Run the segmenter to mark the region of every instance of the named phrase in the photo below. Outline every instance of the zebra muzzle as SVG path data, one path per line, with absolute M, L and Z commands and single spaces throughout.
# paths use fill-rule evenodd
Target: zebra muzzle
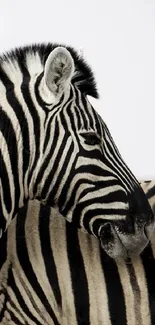
M 122 258 L 125 259 L 134 255 L 139 255 L 144 249 L 148 244 L 154 229 L 154 222 L 151 222 L 148 224 L 145 223 L 140 227 L 135 226 L 135 228 L 134 233 L 124 233 L 118 230 L 118 228 L 113 225 L 109 222 L 106 222 L 100 229 L 100 238 L 101 246 L 108 255 L 113 258 L 116 259 Z

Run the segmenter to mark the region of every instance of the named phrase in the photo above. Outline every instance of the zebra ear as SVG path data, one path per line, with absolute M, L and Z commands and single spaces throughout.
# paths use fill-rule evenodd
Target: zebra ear
M 66 48 L 62 47 L 57 47 L 49 55 L 45 64 L 45 69 L 44 74 L 45 82 L 49 90 L 56 96 L 61 95 L 65 90 L 68 86 L 70 82 L 74 72 L 74 62 L 72 57 L 70 53 Z

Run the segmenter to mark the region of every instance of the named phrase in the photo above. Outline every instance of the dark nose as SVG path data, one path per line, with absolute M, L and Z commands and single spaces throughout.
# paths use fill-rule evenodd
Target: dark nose
M 129 193 L 129 214 L 134 220 L 132 221 L 135 221 L 140 224 L 146 229 L 146 233 L 149 233 L 149 227 L 147 231 L 147 226 L 154 222 L 154 217 L 153 212 L 148 201 L 146 196 L 141 187 L 140 186 L 136 188 L 135 189 L 130 195 Z

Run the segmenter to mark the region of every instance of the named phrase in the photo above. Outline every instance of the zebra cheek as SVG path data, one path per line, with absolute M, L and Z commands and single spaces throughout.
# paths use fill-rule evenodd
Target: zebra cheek
M 112 225 L 108 222 L 102 226 L 102 227 L 100 231 L 100 238 L 101 246 L 107 254 L 108 255 L 112 258 L 114 259 L 123 258 L 123 259 L 127 257 L 127 253 L 118 236 Z

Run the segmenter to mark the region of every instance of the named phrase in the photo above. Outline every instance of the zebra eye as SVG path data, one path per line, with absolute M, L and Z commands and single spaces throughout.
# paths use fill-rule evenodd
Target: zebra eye
M 101 144 L 101 139 L 97 134 L 93 132 L 88 132 L 90 133 L 86 132 L 88 133 L 81 133 L 81 136 L 85 139 L 85 143 L 89 145 L 94 145 Z

